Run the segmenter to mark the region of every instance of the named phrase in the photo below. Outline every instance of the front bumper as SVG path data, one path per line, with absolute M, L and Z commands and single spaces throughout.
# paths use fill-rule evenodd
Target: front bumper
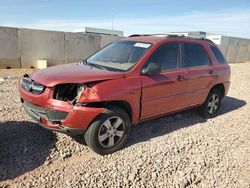
M 47 87 L 45 92 L 39 96 L 26 91 L 19 86 L 19 91 L 23 107 L 28 115 L 30 116 L 43 127 L 47 129 L 64 133 L 71 135 L 79 135 L 84 134 L 85 131 L 95 118 L 100 114 L 107 110 L 104 108 L 99 108 L 79 106 L 73 105 L 63 101 L 56 100 L 51 97 L 53 90 Z
M 56 131 L 67 134 L 72 135 L 77 135 L 84 134 L 86 129 L 80 128 L 72 128 L 64 126 L 59 122 L 63 120 L 68 116 L 68 113 L 66 112 L 55 110 L 46 109 L 42 107 L 38 106 L 26 101 L 23 101 L 22 105 L 27 114 L 34 120 L 37 122 L 43 127 L 50 130 Z

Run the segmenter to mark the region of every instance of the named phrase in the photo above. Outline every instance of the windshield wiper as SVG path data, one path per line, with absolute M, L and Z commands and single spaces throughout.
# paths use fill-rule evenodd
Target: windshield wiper
M 92 63 L 91 63 L 86 60 L 84 60 L 79 63 L 82 65 L 87 65 L 91 67 L 93 67 L 104 70 L 107 70 L 104 66 Z
M 99 68 L 97 69 L 107 70 L 105 67 L 97 64 L 91 63 L 87 63 L 87 65 L 90 65 L 92 67 Z
M 100 69 L 105 70 L 107 69 L 103 66 L 96 64 L 88 62 L 87 61 L 87 60 L 83 61 L 82 60 L 81 64 L 88 65 L 92 67 L 93 67 Z

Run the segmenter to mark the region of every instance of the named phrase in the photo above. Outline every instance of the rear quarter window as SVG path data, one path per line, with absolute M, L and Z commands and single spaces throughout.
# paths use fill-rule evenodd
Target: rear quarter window
M 182 49 L 183 67 L 191 67 L 204 66 L 211 65 L 211 62 L 203 46 L 199 44 L 193 43 L 183 43 L 182 45 Z
M 224 57 L 218 48 L 214 46 L 210 46 L 210 48 L 216 59 L 218 63 L 222 64 L 226 63 L 226 61 Z

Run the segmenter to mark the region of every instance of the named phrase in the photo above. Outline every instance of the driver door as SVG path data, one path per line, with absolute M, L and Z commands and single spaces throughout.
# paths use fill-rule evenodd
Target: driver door
M 161 68 L 161 72 L 156 74 L 145 74 L 141 75 L 142 87 L 142 93 L 141 104 L 142 102 L 141 116 L 140 120 L 148 119 L 157 116 L 171 112 L 185 107 L 185 103 L 184 99 L 187 88 L 187 80 L 185 79 L 186 73 L 187 75 L 186 69 L 180 69 L 180 44 L 171 42 L 163 45 L 156 50 L 148 60 L 145 66 L 151 63 L 155 63 L 159 64 Z

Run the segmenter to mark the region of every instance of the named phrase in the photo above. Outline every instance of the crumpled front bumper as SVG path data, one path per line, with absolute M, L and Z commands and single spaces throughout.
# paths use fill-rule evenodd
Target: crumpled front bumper
M 47 109 L 37 105 L 35 105 L 27 101 L 23 101 L 22 105 L 26 112 L 30 117 L 37 122 L 43 127 L 51 130 L 60 132 L 71 135 L 83 135 L 90 124 L 96 116 L 104 111 L 104 109 L 100 111 L 100 108 L 97 108 L 98 112 L 94 111 L 90 108 L 89 107 L 87 111 L 85 107 L 79 107 L 73 108 L 71 112 L 67 112 L 56 110 L 51 109 Z
M 71 135 L 77 135 L 84 134 L 86 129 L 80 128 L 72 128 L 66 127 L 61 124 L 60 125 L 60 121 L 65 119 L 68 115 L 68 112 L 66 112 L 55 110 L 46 109 L 42 107 L 38 106 L 26 101 L 23 101 L 22 105 L 28 115 L 34 120 L 40 124 L 44 128 L 56 131 Z
M 28 92 L 23 89 L 19 87 L 20 97 L 21 97 L 22 105 L 28 115 L 31 117 L 43 127 L 47 129 L 64 133 L 71 135 L 80 135 L 84 133 L 95 118 L 102 113 L 106 111 L 106 108 L 101 108 L 89 107 L 73 105 L 63 101 L 56 100 L 51 98 L 47 98 L 43 95 L 51 96 L 50 91 L 45 91 L 39 98 L 38 96 Z
M 61 132 L 72 135 L 80 135 L 84 133 L 96 117 L 106 111 L 107 109 L 103 108 L 82 106 L 80 105 L 73 105 L 67 102 L 53 99 L 53 88 L 45 88 L 44 92 L 40 95 L 36 95 L 32 93 L 25 90 L 19 85 L 19 91 L 22 104 L 26 112 L 30 116 L 37 122 L 45 128 L 56 131 Z

